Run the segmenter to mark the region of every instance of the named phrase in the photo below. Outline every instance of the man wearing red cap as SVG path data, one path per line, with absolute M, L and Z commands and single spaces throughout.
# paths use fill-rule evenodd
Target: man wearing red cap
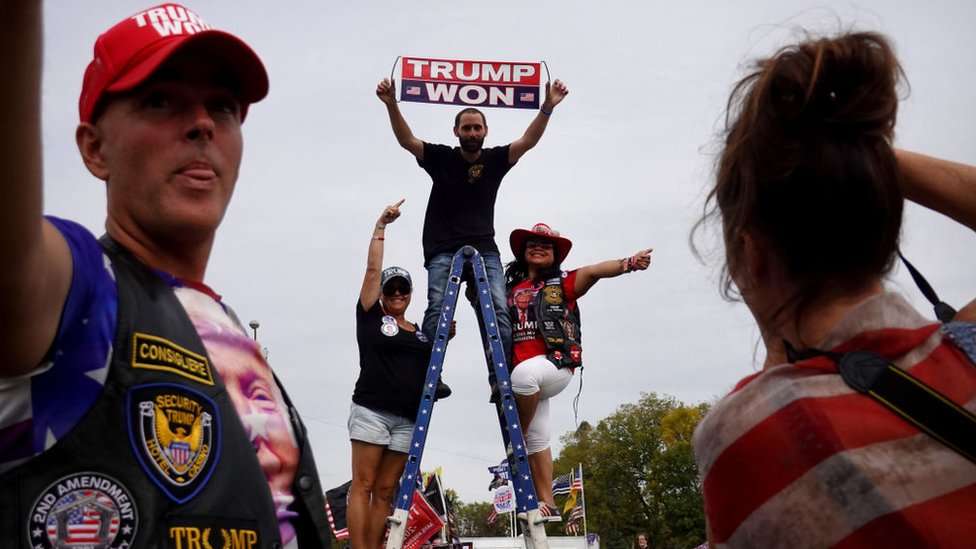
M 241 126 L 249 105 L 262 99 L 269 89 L 266 71 L 256 54 L 240 39 L 212 27 L 192 11 L 175 3 L 156 6 L 126 18 L 98 37 L 82 86 L 76 141 L 87 170 L 107 184 L 107 234 L 98 240 L 78 223 L 41 215 L 42 184 L 40 126 L 41 2 L 16 1 L 6 4 L 0 37 L 8 79 L 0 94 L 1 118 L 8 126 L 1 160 L 7 170 L 2 215 L 4 227 L 0 253 L 6 260 L 0 277 L 0 511 L 0 538 L 21 547 L 328 547 L 324 502 L 304 426 L 258 348 L 227 305 L 203 281 L 216 232 L 233 192 L 242 155 Z

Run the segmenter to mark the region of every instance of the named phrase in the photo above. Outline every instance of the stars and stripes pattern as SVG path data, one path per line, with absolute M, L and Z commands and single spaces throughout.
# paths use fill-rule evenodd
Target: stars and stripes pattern
M 65 517 L 67 537 L 63 541 L 70 545 L 103 543 L 113 540 L 118 532 L 120 522 L 118 513 L 112 500 L 107 495 L 89 490 L 84 490 L 67 496 L 61 508 L 66 510 Z M 48 518 L 47 533 L 50 540 L 58 539 L 59 534 L 58 529 L 57 510 Z M 108 525 L 103 533 L 103 523 L 107 519 Z
M 972 517 L 976 515 L 976 470 L 972 463 L 871 399 L 852 390 L 837 373 L 835 364 L 822 358 L 768 368 L 741 381 L 730 394 L 717 403 L 697 428 L 694 439 L 695 456 L 702 477 L 709 538 L 717 547 L 810 547 L 955 546 L 972 535 Z M 939 326 L 924 318 L 899 295 L 885 292 L 865 302 L 843 319 L 820 348 L 843 352 L 854 350 L 874 351 L 968 410 L 976 410 L 976 369 L 963 352 L 945 338 Z
M 581 491 L 583 479 L 582 478 L 582 464 L 579 464 L 571 473 L 572 475 L 571 490 L 575 491 L 577 490 Z
M 552 488 L 552 492 L 554 496 L 569 495 L 572 489 L 573 473 L 571 472 L 559 476 L 553 479 Z
M 111 264 L 90 232 L 75 222 L 47 216 L 47 220 L 64 236 L 72 255 L 72 283 L 62 311 L 61 324 L 51 350 L 50 362 L 42 365 L 30 375 L 5 380 L 0 387 L 0 474 L 47 450 L 75 427 L 102 393 L 111 356 L 116 320 L 117 293 Z

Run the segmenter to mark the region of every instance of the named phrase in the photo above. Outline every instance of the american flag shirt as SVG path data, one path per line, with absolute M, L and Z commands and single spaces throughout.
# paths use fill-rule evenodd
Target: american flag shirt
M 850 389 L 833 367 L 821 368 L 803 363 L 774 366 L 741 380 L 732 392 L 716 404 L 698 426 L 694 436 L 695 456 L 702 479 L 709 539 L 716 547 L 811 547 L 971 547 L 976 534 L 976 465 L 870 398 Z M 855 350 L 874 351 L 970 411 L 976 410 L 976 367 L 961 346 L 951 343 L 947 328 L 924 318 L 896 293 L 882 293 L 860 304 L 841 321 L 819 348 L 843 352 Z
M 0 379 L 0 474 L 42 453 L 71 431 L 99 398 L 108 374 L 116 328 L 118 296 L 110 261 L 93 235 L 78 223 L 53 217 L 47 217 L 65 238 L 72 255 L 73 269 L 71 286 L 64 307 L 60 324 L 47 361 L 29 374 L 15 378 Z M 300 453 L 283 396 L 259 347 L 246 333 L 215 292 L 203 284 L 182 280 L 162 272 L 157 272 L 171 287 L 200 336 L 215 367 L 230 392 L 238 391 L 242 398 L 232 400 L 262 463 L 273 463 L 265 471 L 276 510 L 282 540 L 288 548 L 298 542 L 291 521 L 298 515 L 290 508 L 294 498 L 291 489 Z M 79 540 L 84 538 L 86 530 L 82 527 L 74 535 Z M 83 526 L 88 519 L 76 521 Z

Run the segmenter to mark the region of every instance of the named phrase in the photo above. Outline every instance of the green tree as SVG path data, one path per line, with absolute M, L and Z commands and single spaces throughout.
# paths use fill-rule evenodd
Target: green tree
M 625 404 L 594 427 L 586 422 L 562 438 L 564 448 L 554 465 L 554 475 L 570 471 L 578 463 L 583 463 L 585 499 L 588 529 L 601 535 L 603 545 L 609 547 L 630 547 L 637 532 L 649 532 L 653 547 L 693 547 L 705 539 L 705 529 L 700 482 L 694 462 L 691 441 L 693 431 L 707 410 L 707 405 L 687 406 L 671 397 L 645 393 L 636 404 Z
M 497 521 L 489 525 L 487 521 L 492 509 L 492 504 L 488 502 L 476 502 L 468 504 L 458 501 L 454 508 L 456 513 L 456 526 L 459 536 L 510 536 L 508 515 L 499 516 Z

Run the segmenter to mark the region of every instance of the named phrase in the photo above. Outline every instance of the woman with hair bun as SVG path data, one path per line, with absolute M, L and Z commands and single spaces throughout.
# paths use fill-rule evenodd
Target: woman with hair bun
M 873 33 L 851 33 L 832 38 L 812 39 L 785 48 L 757 63 L 754 71 L 736 84 L 728 102 L 725 142 L 704 216 L 696 228 L 713 219 L 721 221 L 726 254 L 723 294 L 743 300 L 755 318 L 767 352 L 763 370 L 744 379 L 712 408 L 695 433 L 694 448 L 703 484 L 709 543 L 740 547 L 950 547 L 971 545 L 976 507 L 976 463 L 844 381 L 838 365 L 856 351 L 893 365 L 892 375 L 901 378 L 903 372 L 960 406 L 976 410 L 976 299 L 942 324 L 920 315 L 902 296 L 884 288 L 883 280 L 896 260 L 905 197 L 976 230 L 976 168 L 892 148 L 902 70 L 886 37 Z M 866 372 L 865 362 L 845 362 L 845 374 Z

